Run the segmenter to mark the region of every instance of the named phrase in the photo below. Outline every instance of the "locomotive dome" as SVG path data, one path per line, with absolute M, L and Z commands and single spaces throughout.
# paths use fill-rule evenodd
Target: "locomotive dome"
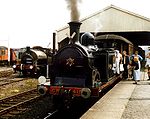
M 95 39 L 93 34 L 89 32 L 85 32 L 81 37 L 80 43 L 83 45 L 88 46 L 89 45 L 93 45 L 94 43 L 94 39 Z

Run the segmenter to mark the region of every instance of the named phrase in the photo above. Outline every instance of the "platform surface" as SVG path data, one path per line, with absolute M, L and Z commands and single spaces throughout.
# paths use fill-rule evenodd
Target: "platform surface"
M 82 115 L 80 119 L 150 119 L 150 81 L 147 81 L 147 73 L 145 72 L 141 72 L 141 81 L 136 84 L 132 84 L 135 82 L 131 80 L 125 80 L 120 82 L 115 86 L 114 86 L 112 90 L 111 90 L 98 101 L 84 114 Z

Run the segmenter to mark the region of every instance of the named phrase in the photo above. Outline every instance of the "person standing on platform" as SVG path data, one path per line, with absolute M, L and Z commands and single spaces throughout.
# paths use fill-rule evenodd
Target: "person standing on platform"
M 128 67 L 130 60 L 129 56 L 128 56 L 126 51 L 123 51 L 122 57 L 122 61 L 124 70 L 123 73 L 123 79 L 127 79 L 128 77 Z
M 149 76 L 148 80 L 150 80 L 150 51 L 146 56 L 146 62 L 145 66 L 148 70 L 148 78 Z
M 144 60 L 143 59 L 138 53 L 138 51 L 135 51 L 135 55 L 134 53 L 131 57 L 131 63 L 132 61 L 131 65 L 133 66 L 133 78 L 135 82 L 134 84 L 137 84 L 138 81 L 140 81 L 140 73 L 141 65 L 140 61 Z
M 114 73 L 118 75 L 120 74 L 120 62 L 122 58 L 122 56 L 119 52 L 119 50 L 115 50 L 115 68 Z

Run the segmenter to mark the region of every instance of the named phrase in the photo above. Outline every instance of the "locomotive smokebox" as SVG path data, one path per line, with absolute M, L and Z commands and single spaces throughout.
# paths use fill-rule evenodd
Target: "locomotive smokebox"
M 70 27 L 70 42 L 68 43 L 73 44 L 78 41 L 79 41 L 80 30 L 80 26 L 82 23 L 77 21 L 73 21 L 68 23 Z

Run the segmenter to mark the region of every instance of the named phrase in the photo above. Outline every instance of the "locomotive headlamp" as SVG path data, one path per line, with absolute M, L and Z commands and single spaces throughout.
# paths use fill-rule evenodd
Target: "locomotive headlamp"
M 28 68 L 33 69 L 33 66 L 32 65 Z
M 13 68 L 16 68 L 16 65 L 13 65 Z
M 39 84 L 45 84 L 46 82 L 46 78 L 44 76 L 40 76 L 38 79 Z

